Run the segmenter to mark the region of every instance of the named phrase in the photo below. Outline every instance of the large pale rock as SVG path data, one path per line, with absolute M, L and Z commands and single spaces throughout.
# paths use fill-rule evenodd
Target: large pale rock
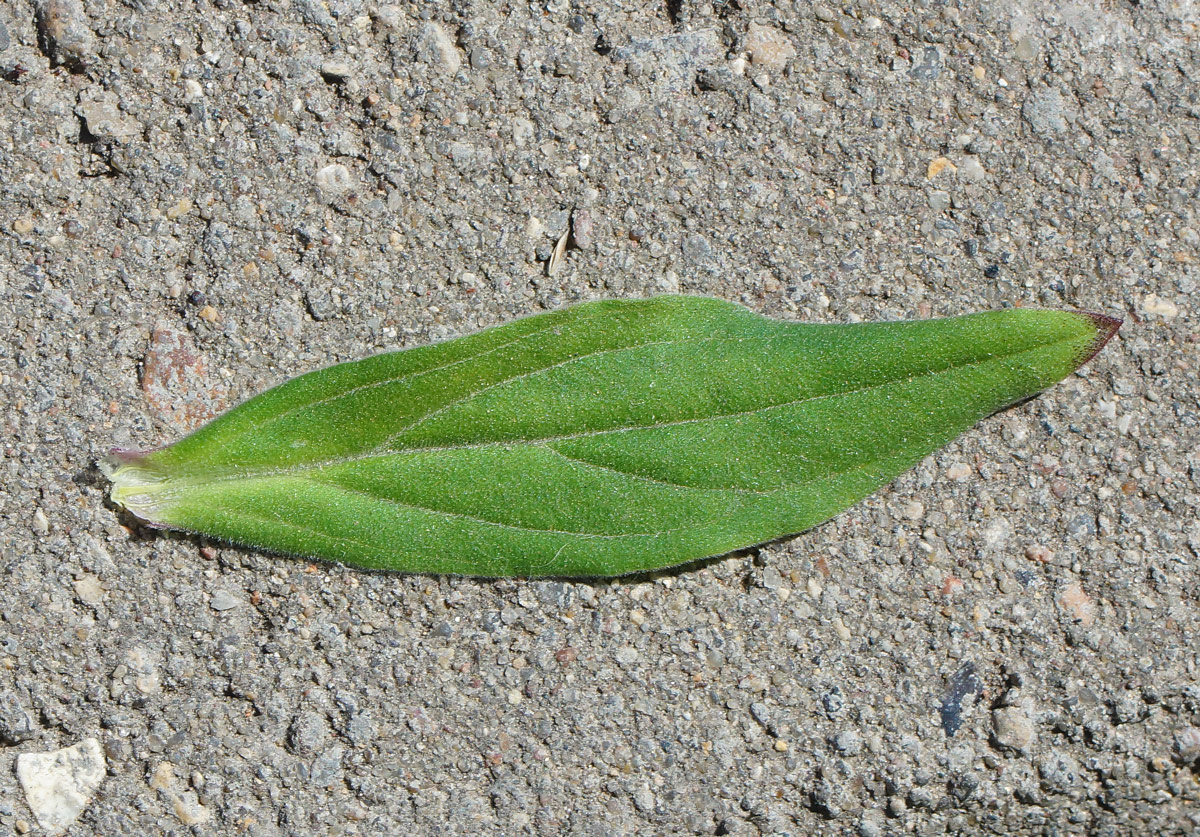
M 106 764 L 100 743 L 95 738 L 87 738 L 70 747 L 47 753 L 27 753 L 17 756 L 17 774 L 29 805 L 41 827 L 50 834 L 61 834 L 74 823 L 91 800 L 106 774 Z

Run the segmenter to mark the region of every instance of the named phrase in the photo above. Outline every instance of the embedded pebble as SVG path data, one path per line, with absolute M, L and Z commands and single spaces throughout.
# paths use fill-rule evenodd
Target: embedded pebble
M 352 70 L 348 62 L 337 60 L 327 60 L 321 64 L 320 72 L 323 78 L 330 83 L 343 83 L 350 77 Z
M 220 611 L 225 611 L 233 609 L 242 604 L 241 600 L 231 593 L 223 589 L 219 589 L 214 591 L 210 600 L 210 606 L 213 610 Z
M 174 773 L 174 767 L 170 762 L 164 761 L 156 768 L 149 781 L 150 788 L 157 791 L 165 803 L 169 805 L 176 817 L 186 826 L 197 826 L 209 821 L 212 817 L 211 811 L 201 803 L 195 790 L 182 788 Z
M 698 72 L 716 64 L 725 54 L 723 41 L 715 29 L 705 28 L 651 38 L 634 38 L 628 44 L 612 51 L 612 59 L 626 63 L 627 70 L 640 78 L 648 65 L 655 67 L 652 82 L 656 94 L 686 91 L 691 87 Z M 640 95 L 635 88 L 630 87 L 625 90 L 626 107 L 636 108 Z
M 126 143 L 138 136 L 142 129 L 138 122 L 121 111 L 116 96 L 106 91 L 99 99 L 82 103 L 76 107 L 76 113 L 85 121 L 88 132 L 98 139 Z
M 314 711 L 303 711 L 294 718 L 288 729 L 286 742 L 290 750 L 295 753 L 302 754 L 313 753 L 322 748 L 328 739 L 330 734 L 328 723 L 322 715 Z M 424 715 L 419 715 L 409 721 L 410 728 L 416 729 L 413 722 L 418 718 L 424 721 Z
M 342 775 L 342 760 L 343 750 L 339 747 L 332 747 L 314 759 L 310 769 L 309 778 L 310 784 L 319 787 L 327 787 L 331 785 Z
M 208 822 L 212 817 L 211 811 L 200 803 L 196 792 L 189 790 L 184 790 L 170 798 L 172 813 L 186 826 L 197 826 Z
M 905 801 L 907 806 L 916 809 L 928 809 L 933 807 L 934 801 L 933 795 L 930 789 L 926 787 L 914 787 L 910 791 Z
M 851 729 L 841 731 L 837 734 L 834 740 L 835 749 L 844 756 L 852 757 L 860 754 L 862 750 L 862 739 L 859 733 L 855 730 Z
M 303 20 L 307 23 L 323 31 L 327 39 L 334 40 L 337 27 L 337 21 L 330 12 L 326 3 L 321 0 L 295 0 L 295 5 Z
M 321 322 L 327 321 L 336 317 L 340 314 L 341 298 L 339 294 L 322 285 L 318 285 L 305 290 L 305 307 L 314 321 Z
M 572 214 L 572 239 L 576 247 L 582 250 L 590 250 L 594 245 L 594 225 L 591 212 L 587 210 L 578 210 Z
M 960 163 L 958 167 L 958 176 L 965 181 L 974 182 L 982 182 L 986 179 L 987 173 L 977 156 L 971 155 L 967 155 Z
M 96 60 L 93 31 L 81 0 L 35 0 L 35 18 L 41 42 L 53 64 L 65 66 L 74 71 L 81 71 Z
M 1156 294 L 1149 294 L 1142 298 L 1141 309 L 1145 314 L 1160 317 L 1165 320 L 1171 320 L 1176 318 L 1179 314 L 1179 309 L 1176 303 L 1161 297 Z
M 41 827 L 50 834 L 62 834 L 75 822 L 92 799 L 106 774 L 105 758 L 98 740 L 88 737 L 74 745 L 56 751 L 41 753 L 25 753 L 18 755 L 16 762 L 17 775 L 25 794 L 29 806 Z
M 96 573 L 116 572 L 116 564 L 104 544 L 89 535 L 84 538 L 86 545 L 86 559 L 83 565 L 85 570 Z
M 14 746 L 40 735 L 41 730 L 23 701 L 13 690 L 0 691 L 0 746 Z
M 401 29 L 405 26 L 407 18 L 406 7 L 399 4 L 380 4 L 371 6 L 371 14 L 378 22 L 391 29 Z
M 1009 706 L 993 710 L 992 717 L 994 742 L 999 748 L 1025 754 L 1029 752 L 1035 740 L 1036 730 L 1025 709 L 1020 706 Z
M 451 159 L 460 169 L 468 169 L 488 156 L 487 151 L 481 151 L 479 147 L 471 143 L 456 141 L 449 144 L 448 152 Z
M 1177 762 L 1184 765 L 1194 764 L 1200 760 L 1200 728 L 1193 726 L 1188 726 L 1176 733 L 1174 743 L 1174 757 Z
M 997 551 L 1002 550 L 1006 547 L 1012 536 L 1013 530 L 1012 524 L 1007 517 L 999 516 L 988 522 L 981 533 L 983 544 L 987 549 Z
M 143 694 L 150 695 L 159 693 L 161 689 L 161 682 L 153 654 L 150 650 L 143 646 L 137 645 L 129 649 L 125 657 L 128 673 L 133 675 L 135 689 Z
M 762 578 L 762 584 L 765 589 L 772 590 L 779 590 L 784 584 L 783 576 L 775 566 L 769 566 L 763 569 Z
M 518 148 L 522 148 L 531 142 L 534 136 L 535 128 L 534 124 L 531 120 L 521 117 L 513 119 L 510 124 L 512 137 L 514 143 Z
M 975 704 L 984 690 L 984 685 L 977 675 L 976 666 L 971 662 L 966 662 L 948 679 L 940 707 L 940 714 L 942 726 L 947 736 L 954 736 L 963 724 L 963 710 Z
M 90 573 L 85 573 L 73 582 L 73 588 L 78 598 L 85 604 L 96 604 L 103 600 L 106 591 L 97 577 Z
M 754 65 L 775 73 L 782 71 L 797 54 L 795 48 L 786 34 L 773 27 L 754 24 L 749 27 L 743 45 Z
M 166 210 L 165 214 L 168 220 L 176 220 L 188 214 L 193 207 L 192 201 L 186 197 L 182 197 L 173 205 Z
M 194 429 L 224 411 L 228 402 L 228 389 L 224 384 L 211 380 L 206 356 L 199 350 L 192 335 L 177 328 L 173 323 L 163 320 L 155 325 L 142 365 L 141 387 L 149 403 L 161 418 L 183 430 Z
M 315 178 L 315 182 L 319 190 L 328 198 L 334 198 L 347 192 L 354 187 L 354 179 L 348 168 L 341 164 L 334 163 L 326 166 L 317 171 Z
M 648 785 L 644 784 L 633 793 L 633 800 L 636 808 L 644 813 L 653 813 L 655 806 L 655 797 Z
M 424 25 L 417 39 L 416 52 L 417 60 L 428 64 L 438 71 L 447 74 L 457 73 L 462 64 L 462 57 L 453 40 L 439 23 L 429 22 Z
M 1044 564 L 1048 563 L 1054 558 L 1054 552 L 1047 547 L 1040 545 L 1030 545 L 1024 549 L 1024 555 L 1027 559 Z
M 304 321 L 303 310 L 298 303 L 291 300 L 281 300 L 271 307 L 269 318 L 276 333 L 292 338 L 299 336 L 302 330 Z
M 862 813 L 858 827 L 858 834 L 862 837 L 880 837 L 885 833 L 886 825 L 883 813 L 878 810 L 872 809 Z
M 1054 136 L 1064 133 L 1068 126 L 1064 111 L 1065 103 L 1061 92 L 1056 89 L 1042 89 L 1030 95 L 1022 106 L 1022 115 L 1029 123 L 1035 133 L 1044 136 Z
M 825 777 L 817 781 L 810 794 L 810 805 L 813 810 L 825 818 L 831 820 L 839 818 L 843 814 L 845 793 L 841 785 L 833 782 Z
M 931 82 L 938 79 L 942 71 L 942 56 L 940 51 L 936 46 L 928 45 L 923 48 L 919 60 L 914 61 L 910 74 L 913 78 L 926 82 Z
M 1072 582 L 1059 593 L 1057 601 L 1061 612 L 1068 618 L 1085 628 L 1090 627 L 1094 623 L 1096 611 L 1095 605 L 1092 599 L 1083 589 L 1079 582 Z
M 712 253 L 712 248 L 707 238 L 700 234 L 688 235 L 683 239 L 682 246 L 683 255 L 687 260 L 695 263 L 704 262 L 708 260 Z
M 1110 716 L 1114 725 L 1137 723 L 1145 719 L 1148 712 L 1144 702 L 1139 695 L 1127 691 L 1114 701 L 1109 702 Z
M 1082 771 L 1078 761 L 1066 752 L 1056 749 L 1038 764 L 1038 771 L 1043 789 L 1050 793 L 1066 793 L 1080 781 Z
M 476 47 L 471 50 L 469 58 L 471 67 L 476 70 L 485 70 L 491 67 L 491 60 L 490 56 L 486 50 L 480 47 Z M 574 70 L 562 74 L 573 76 L 577 74 Z
M 951 173 L 955 173 L 956 169 L 955 165 L 946 157 L 942 156 L 934 159 L 928 164 L 926 174 L 926 179 L 933 180 L 944 171 Z
M 751 715 L 761 724 L 765 727 L 770 725 L 771 721 L 771 717 L 770 708 L 764 703 L 760 701 L 756 701 L 751 704 L 750 709 Z

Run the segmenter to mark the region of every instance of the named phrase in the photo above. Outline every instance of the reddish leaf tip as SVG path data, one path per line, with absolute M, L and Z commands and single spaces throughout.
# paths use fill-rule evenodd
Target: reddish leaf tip
M 1095 312 L 1079 311 L 1079 315 L 1085 318 L 1096 328 L 1097 332 L 1095 339 L 1085 355 L 1079 360 L 1079 366 L 1084 365 L 1097 355 L 1107 344 L 1117 332 L 1123 323 L 1122 319 Z

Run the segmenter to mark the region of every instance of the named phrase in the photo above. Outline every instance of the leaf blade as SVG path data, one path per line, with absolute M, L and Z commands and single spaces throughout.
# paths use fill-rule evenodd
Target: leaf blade
M 115 501 L 150 521 L 268 549 L 388 569 L 480 575 L 616 575 L 678 564 L 802 531 L 839 512 L 995 410 L 1035 393 L 1077 368 L 1115 331 L 1116 321 L 1068 312 L 1004 311 L 947 320 L 819 327 L 768 320 L 733 304 L 701 298 L 665 297 L 646 301 L 591 303 L 431 346 L 313 372 L 257 397 L 175 445 L 128 461 L 111 463 Z

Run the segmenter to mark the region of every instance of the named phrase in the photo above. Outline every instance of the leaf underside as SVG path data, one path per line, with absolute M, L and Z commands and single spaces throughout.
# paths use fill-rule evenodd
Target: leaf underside
M 101 464 L 113 481 L 112 500 L 151 524 L 193 531 L 261 549 L 338 561 L 365 568 L 488 576 L 611 576 L 672 566 L 800 532 L 830 518 L 907 469 L 982 418 L 1062 379 L 1098 351 L 1120 323 L 1096 314 L 1014 309 L 940 320 L 844 325 L 809 325 L 770 320 L 732 303 L 707 298 L 661 297 L 648 300 L 594 302 L 530 318 L 432 346 L 384 354 L 306 374 L 257 396 L 169 447 L 143 454 L 115 453 Z

